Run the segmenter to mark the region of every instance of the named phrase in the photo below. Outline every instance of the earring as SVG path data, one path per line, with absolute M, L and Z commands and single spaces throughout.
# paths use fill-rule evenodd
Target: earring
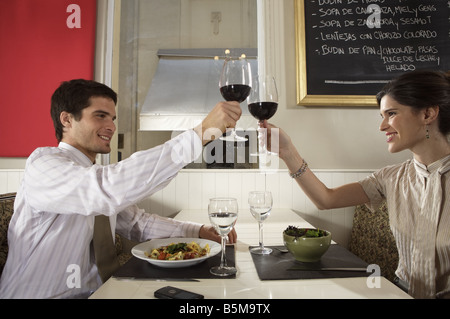
M 426 139 L 429 139 L 430 138 L 429 131 L 429 125 L 426 125 Z

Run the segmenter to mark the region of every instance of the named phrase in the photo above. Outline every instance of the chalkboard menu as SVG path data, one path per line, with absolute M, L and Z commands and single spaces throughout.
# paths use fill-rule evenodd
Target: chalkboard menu
M 337 96 L 355 96 L 353 104 L 357 104 L 358 96 L 374 96 L 386 82 L 402 73 L 419 69 L 433 69 L 450 70 L 450 1 L 446 0 L 296 0 L 297 14 L 303 16 L 297 18 L 298 40 L 297 48 L 299 58 L 303 60 L 302 68 L 297 71 L 305 74 L 298 75 L 299 81 L 303 81 L 303 96 L 334 96 L 330 100 L 330 105 Z M 328 104 L 326 100 L 322 99 L 322 104 Z

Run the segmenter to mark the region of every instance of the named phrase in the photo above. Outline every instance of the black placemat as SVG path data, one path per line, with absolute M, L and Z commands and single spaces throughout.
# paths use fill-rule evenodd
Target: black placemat
M 135 257 L 133 257 L 113 274 L 113 277 L 120 278 L 147 279 L 202 279 L 219 278 L 224 279 L 237 277 L 235 275 L 222 277 L 216 276 L 210 273 L 210 269 L 211 267 L 220 265 L 221 253 L 217 254 L 217 255 L 207 259 L 199 264 L 187 267 L 179 268 L 164 268 L 156 266 L 144 260 Z M 235 266 L 235 252 L 234 245 L 227 245 L 226 250 L 227 266 Z
M 275 280 L 298 279 L 342 278 L 355 277 L 368 277 L 371 273 L 355 271 L 331 271 L 309 270 L 291 270 L 294 268 L 311 268 L 315 269 L 331 267 L 366 268 L 368 264 L 352 253 L 345 248 L 337 244 L 332 244 L 325 254 L 324 254 L 319 262 L 311 263 L 305 263 L 296 261 L 291 253 L 283 253 L 274 248 L 274 246 L 267 246 L 274 250 L 270 255 L 259 255 L 251 254 L 254 263 L 257 270 L 258 275 L 261 280 Z M 285 249 L 285 246 L 275 246 L 281 248 Z

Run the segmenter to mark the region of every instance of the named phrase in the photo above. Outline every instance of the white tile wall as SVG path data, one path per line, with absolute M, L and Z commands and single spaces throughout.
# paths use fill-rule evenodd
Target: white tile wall
M 209 198 L 217 196 L 232 196 L 237 198 L 240 207 L 247 207 L 247 198 L 249 190 L 262 190 L 266 188 L 272 192 L 274 200 L 274 208 L 289 208 L 294 210 L 314 226 L 332 231 L 334 241 L 346 247 L 349 241 L 353 218 L 354 207 L 319 211 L 315 206 L 303 193 L 296 183 L 288 175 L 286 170 L 279 170 L 264 172 L 253 170 L 182 170 L 177 176 L 166 188 L 138 204 L 147 211 L 165 216 L 172 216 L 183 209 L 206 209 Z M 313 170 L 316 174 L 327 186 L 332 187 L 359 180 L 368 175 L 371 171 L 359 171 L 347 170 L 343 171 Z M 18 190 L 23 174 L 23 170 L 4 170 L 0 171 L 0 193 L 14 192 Z
M 20 183 L 22 179 L 24 170 L 22 169 L 0 169 L 0 194 L 12 192 L 16 192 L 19 189 Z

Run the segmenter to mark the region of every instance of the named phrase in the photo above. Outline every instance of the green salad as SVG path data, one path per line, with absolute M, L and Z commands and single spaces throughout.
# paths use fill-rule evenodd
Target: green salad
M 317 229 L 300 228 L 293 226 L 288 226 L 284 232 L 287 235 L 295 237 L 301 237 L 305 236 L 306 237 L 323 237 L 327 235 L 327 231 L 323 230 Z

